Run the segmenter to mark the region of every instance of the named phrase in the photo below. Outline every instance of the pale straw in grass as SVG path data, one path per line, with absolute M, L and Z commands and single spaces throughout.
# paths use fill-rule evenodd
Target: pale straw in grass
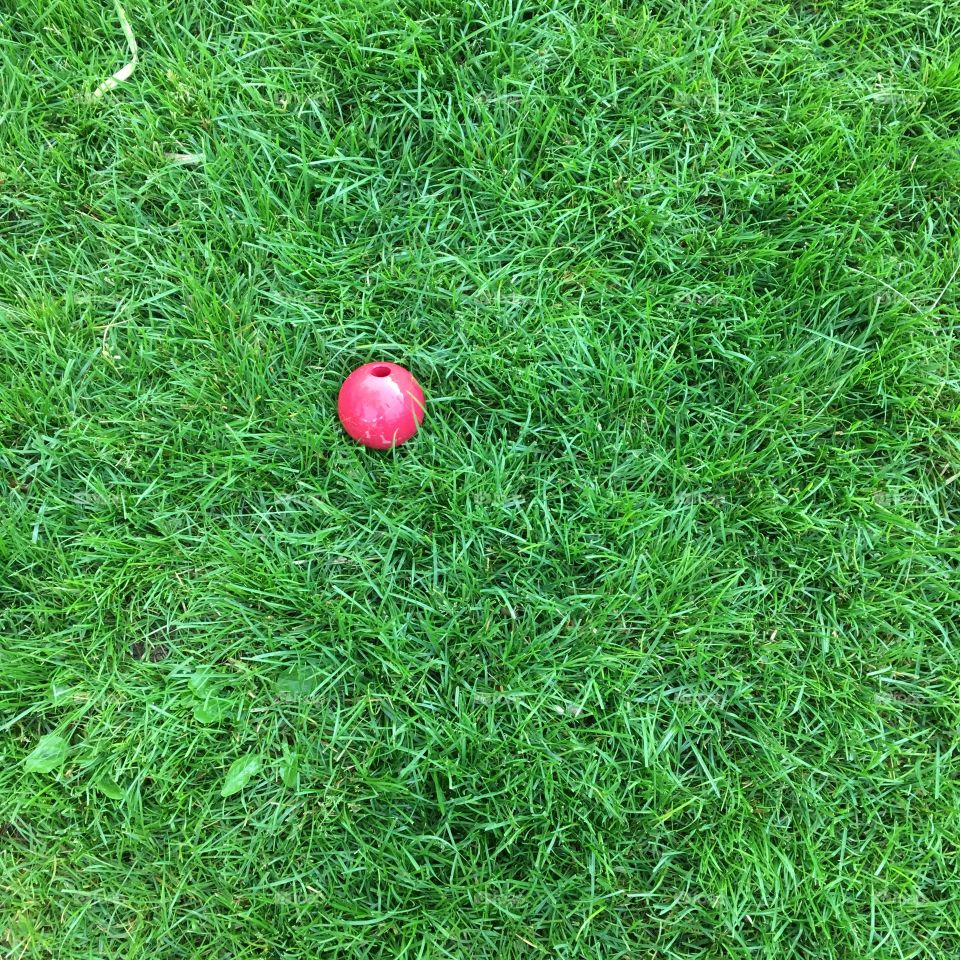
M 115 6 L 130 53 L 131 60 L 101 83 L 91 94 L 91 99 L 98 99 L 106 92 L 114 89 L 122 82 L 128 79 L 135 70 L 138 60 L 138 51 L 137 42 L 126 14 L 123 8 L 119 2 L 115 2 Z

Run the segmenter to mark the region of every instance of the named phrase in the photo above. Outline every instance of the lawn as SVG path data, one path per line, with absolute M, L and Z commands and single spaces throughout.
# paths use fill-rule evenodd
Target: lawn
M 0 954 L 13 960 L 329 959 L 888 960 L 960 957 L 960 9 L 916 0 L 628 2 L 601 0 L 128 0 L 138 57 L 128 78 L 92 94 L 132 57 L 117 9 L 107 0 L 16 0 L 0 13 Z M 337 388 L 353 366 L 386 358 L 410 367 L 428 396 L 424 427 L 406 446 L 380 454 L 351 443 L 335 418 Z

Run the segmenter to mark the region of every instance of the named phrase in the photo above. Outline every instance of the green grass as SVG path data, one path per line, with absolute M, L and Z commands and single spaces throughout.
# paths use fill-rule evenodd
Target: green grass
M 960 12 L 923 0 L 624 4 L 602 0 L 336 0 L 129 0 L 140 57 L 131 79 L 95 101 L 88 94 L 129 58 L 116 12 L 108 2 L 19 0 L 0 14 L 0 953 L 9 958 L 464 958 L 889 960 L 960 957 L 960 335 Z M 382 456 L 348 443 L 334 417 L 337 386 L 354 365 L 382 357 L 408 364 L 429 395 L 425 426 L 411 444 Z

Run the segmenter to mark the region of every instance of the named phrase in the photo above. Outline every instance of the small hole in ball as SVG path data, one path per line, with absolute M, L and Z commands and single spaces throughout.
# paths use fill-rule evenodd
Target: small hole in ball
M 372 376 L 381 378 L 389 376 L 391 371 L 389 367 L 385 365 L 380 365 L 372 368 L 371 372 Z

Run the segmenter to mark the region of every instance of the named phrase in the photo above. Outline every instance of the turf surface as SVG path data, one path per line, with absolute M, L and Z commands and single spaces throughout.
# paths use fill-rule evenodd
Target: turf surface
M 666 3 L 341 0 L 131 0 L 127 13 L 140 50 L 133 76 L 96 99 L 89 94 L 130 58 L 118 14 L 107 2 L 21 0 L 0 11 L 0 946 L 7 958 L 900 958 L 960 956 L 958 692 L 960 391 L 957 309 L 960 298 L 960 13 L 915 0 Z M 378 456 L 348 443 L 333 416 L 337 386 L 352 366 L 381 357 L 408 364 L 430 397 L 425 428 L 406 448 Z

